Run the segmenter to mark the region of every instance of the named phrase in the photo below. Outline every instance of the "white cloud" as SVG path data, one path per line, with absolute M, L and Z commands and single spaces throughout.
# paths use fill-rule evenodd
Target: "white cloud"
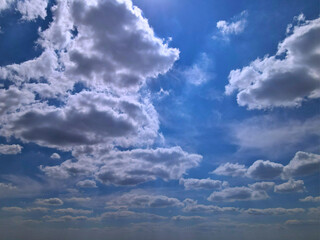
M 178 216 L 173 216 L 171 219 L 174 221 L 203 221 L 207 219 L 205 217 L 197 216 L 186 216 L 176 215 Z
M 142 213 L 130 211 L 122 210 L 123 211 L 110 212 L 106 212 L 102 214 L 100 218 L 101 218 L 102 221 L 106 220 L 115 219 L 124 219 L 145 220 L 164 220 L 168 218 L 159 215 L 147 213 Z
M 289 162 L 289 164 L 284 167 L 283 176 L 286 177 L 292 177 L 303 176 L 313 174 L 319 172 L 320 166 L 320 155 L 316 154 L 309 153 L 298 151 L 295 155 L 293 159 Z
M 61 157 L 58 153 L 54 153 L 49 157 L 52 159 L 60 159 Z
M 78 186 L 76 187 L 85 188 L 96 188 L 97 186 L 96 187 L 96 182 L 92 180 L 86 179 L 88 180 L 79 181 L 76 185 Z
M 251 208 L 245 211 L 245 213 L 247 213 L 251 215 L 280 215 L 293 214 L 297 214 L 304 213 L 305 211 L 304 209 L 300 208 L 286 209 L 288 208 L 273 208 L 259 209 Z
M 219 31 L 220 35 L 221 35 L 222 39 L 228 41 L 230 35 L 237 35 L 243 32 L 247 24 L 247 17 L 248 13 L 247 11 L 243 11 L 240 15 L 233 17 L 231 22 L 225 21 L 226 20 L 221 20 L 217 22 L 216 26 Z M 214 35 L 213 38 L 215 39 L 219 37 L 218 35 Z
M 195 201 L 191 199 L 186 199 L 185 201 L 184 199 L 185 206 L 183 209 L 184 212 L 194 212 L 213 213 L 227 213 L 240 212 L 240 209 L 235 207 L 221 207 L 212 205 L 208 205 L 198 204 L 197 201 Z
M 303 101 L 320 97 L 320 73 L 319 68 L 320 50 L 320 43 L 314 39 L 319 39 L 320 35 L 320 18 L 306 22 L 295 27 L 292 34 L 286 38 L 279 45 L 276 55 L 253 61 L 250 65 L 243 68 L 231 71 L 229 77 L 229 83 L 226 87 L 226 94 L 229 95 L 235 91 L 238 91 L 237 97 L 237 101 L 240 106 L 247 106 L 248 109 L 263 109 L 275 107 L 291 107 L 300 106 Z
M 179 184 L 184 185 L 184 186 L 186 190 L 197 189 L 221 189 L 226 183 L 223 182 L 219 180 L 213 180 L 209 178 L 205 179 L 198 179 L 190 178 L 186 179 L 182 178 L 179 180 Z
M 183 203 L 179 200 L 175 198 L 170 198 L 166 196 L 160 195 L 152 195 L 144 192 L 134 191 L 133 192 L 124 194 L 111 200 L 106 203 L 107 207 L 114 208 L 122 209 L 125 208 L 157 208 L 178 207 L 182 207 Z
M 308 118 L 304 120 L 284 120 L 268 115 L 267 116 L 255 117 L 248 119 L 240 123 L 235 123 L 230 126 L 231 134 L 231 141 L 235 144 L 240 147 L 240 150 L 258 150 L 265 153 L 272 154 L 279 154 L 288 152 L 303 147 L 308 148 L 318 146 L 319 143 L 317 139 L 320 135 L 320 117 L 317 115 L 311 118 Z
M 299 199 L 299 201 L 304 202 L 320 202 L 320 196 L 315 197 L 311 196 L 308 196 L 302 199 Z
M 237 163 L 229 163 L 229 162 L 219 166 L 218 168 L 211 172 L 212 173 L 218 175 L 231 176 L 235 177 L 236 176 L 244 176 L 247 170 L 245 166 Z
M 9 155 L 13 155 L 21 153 L 21 151 L 23 147 L 17 144 L 10 145 L 0 144 L 0 154 Z
M 283 170 L 283 165 L 278 163 L 271 162 L 267 160 L 268 161 L 261 160 L 257 160 L 248 168 L 247 173 L 248 176 L 255 179 L 272 179 L 276 178 L 280 176 Z
M 187 81 L 188 82 L 196 86 L 202 85 L 214 77 L 212 71 L 211 73 L 210 69 L 212 66 L 212 62 L 209 58 L 206 53 L 202 53 L 199 59 L 190 67 L 186 69 L 182 72 L 183 76 Z
M 44 212 L 42 213 L 48 212 L 49 209 L 48 208 L 40 207 L 27 208 L 15 207 L 2 207 L 1 210 L 4 211 L 12 213 L 20 214 L 21 213 L 39 212 Z
M 50 198 L 48 199 L 38 199 L 34 202 L 37 204 L 44 205 L 49 205 L 56 206 L 63 205 L 63 201 L 61 199 L 57 198 Z
M 302 192 L 306 191 L 306 189 L 304 185 L 304 181 L 302 180 L 298 180 L 296 181 L 292 179 L 288 180 L 290 181 L 281 184 L 274 187 L 274 191 L 278 193 L 285 193 L 298 192 Z
M 264 191 L 259 191 L 246 187 L 233 187 L 231 188 L 226 188 L 219 192 L 213 192 L 207 199 L 210 201 L 214 201 L 221 202 L 221 201 L 225 202 L 244 201 L 261 200 L 269 198 L 268 194 Z
M 13 3 L 17 0 L 0 0 L 0 12 L 4 10 L 9 9 L 11 6 L 12 8 Z
M 70 197 L 72 198 L 67 198 L 63 200 L 67 202 L 83 203 L 91 201 L 91 198 L 89 197 Z
M 261 191 L 265 191 L 269 190 L 274 187 L 275 183 L 273 182 L 257 182 L 253 184 L 250 184 L 248 185 L 251 189 Z
M 44 20 L 47 15 L 46 8 L 47 8 L 48 2 L 47 0 L 26 0 L 22 1 L 18 1 L 17 5 L 17 9 L 22 15 L 22 19 L 25 20 L 29 20 L 27 21 L 33 20 L 39 17 L 43 18 Z

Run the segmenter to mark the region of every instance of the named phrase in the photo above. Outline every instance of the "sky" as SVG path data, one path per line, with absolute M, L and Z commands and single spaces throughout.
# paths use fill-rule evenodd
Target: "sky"
M 78 239 L 111 240 L 227 240 L 231 239 L 260 240 L 316 240 L 320 238 L 320 53 L 320 5 L 318 0 L 219 0 L 4 0 L 0 0 L 0 238 L 6 240 Z

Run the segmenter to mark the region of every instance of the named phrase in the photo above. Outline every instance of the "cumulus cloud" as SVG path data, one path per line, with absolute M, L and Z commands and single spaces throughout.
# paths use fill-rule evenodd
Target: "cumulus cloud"
M 247 106 L 248 109 L 263 109 L 275 107 L 291 107 L 300 106 L 303 101 L 320 97 L 320 78 L 319 63 L 320 59 L 319 42 L 314 39 L 320 38 L 320 18 L 302 23 L 293 28 L 293 33 L 287 37 L 279 44 L 277 53 L 272 56 L 267 56 L 262 59 L 257 59 L 248 66 L 241 69 L 232 70 L 229 75 L 229 83 L 226 87 L 226 94 L 229 95 L 237 90 L 237 101 L 240 106 Z
M 265 191 L 269 190 L 275 186 L 275 183 L 273 182 L 257 182 L 253 184 L 250 184 L 248 185 L 251 189 L 259 191 Z
M 232 35 L 237 35 L 243 32 L 247 24 L 247 18 L 248 12 L 246 11 L 242 11 L 241 14 L 232 18 L 231 22 L 230 22 L 223 20 L 218 21 L 216 25 L 217 29 L 218 29 L 221 36 L 223 40 L 229 40 L 229 36 Z M 214 39 L 219 37 L 218 35 L 214 35 L 213 37 Z
M 285 193 L 298 192 L 302 192 L 306 191 L 306 189 L 304 185 L 304 181 L 302 180 L 298 180 L 296 181 L 292 179 L 289 180 L 289 181 L 279 185 L 277 185 L 274 187 L 274 191 L 278 193 Z
M 285 166 L 284 169 L 283 173 L 284 177 L 292 177 L 303 176 L 313 174 L 319 172 L 320 166 L 320 155 L 316 154 L 308 153 L 300 151 L 295 154 L 294 158 L 290 161 L 288 165 Z
M 320 202 L 320 196 L 315 197 L 311 196 L 308 196 L 302 199 L 299 199 L 299 201 L 304 202 Z
M 182 207 L 183 203 L 179 200 L 175 198 L 170 198 L 166 196 L 160 195 L 153 195 L 141 192 L 130 192 L 132 193 L 127 193 L 115 198 L 111 200 L 106 203 L 107 207 L 120 209 L 123 208 L 157 208 L 178 207 Z
M 161 178 L 165 180 L 178 179 L 189 169 L 197 166 L 202 158 L 200 155 L 194 154 L 189 154 L 185 152 L 179 147 L 174 147 L 170 148 L 144 149 L 136 149 L 131 151 L 113 152 L 102 158 L 104 165 L 95 174 L 96 178 L 104 184 L 125 185 L 136 185 L 144 182 Z
M 179 184 L 184 185 L 184 186 L 186 190 L 197 189 L 221 189 L 223 185 L 227 184 L 219 180 L 213 180 L 209 178 L 205 179 L 198 179 L 190 178 L 186 179 L 182 178 L 179 180 Z
M 49 157 L 52 159 L 60 159 L 61 157 L 58 153 L 54 153 Z
M 56 206 L 63 205 L 63 201 L 61 199 L 57 198 L 50 198 L 48 199 L 38 199 L 34 202 L 37 204 L 43 205 L 47 205 Z
M 197 201 L 195 201 L 191 199 L 185 199 L 183 202 L 185 203 L 185 207 L 183 209 L 184 212 L 194 212 L 213 213 L 226 213 L 239 212 L 240 210 L 239 208 L 233 207 L 221 207 L 212 205 L 208 205 L 198 204 Z
M 205 217 L 197 216 L 186 216 L 176 215 L 178 216 L 173 216 L 171 219 L 174 221 L 202 221 L 207 219 Z
M 86 179 L 88 180 L 79 181 L 76 185 L 81 188 L 96 188 L 97 186 L 96 187 L 96 182 L 92 180 Z
M 91 201 L 91 198 L 89 197 L 70 197 L 72 198 L 67 198 L 63 200 L 67 202 L 83 203 Z
M 293 214 L 297 214 L 304 213 L 305 211 L 304 209 L 300 208 L 287 209 L 285 208 L 272 208 L 260 209 L 250 208 L 245 211 L 245 213 L 252 215 L 280 215 Z
M 13 155 L 21 153 L 21 151 L 23 147 L 17 144 L 10 145 L 0 144 L 0 154 L 9 155 Z
M 231 176 L 235 177 L 236 176 L 241 176 L 245 175 L 245 174 L 247 170 L 245 166 L 237 163 L 226 163 L 224 164 L 219 166 L 218 168 L 211 172 L 212 173 L 218 175 Z
M 0 3 L 0 11 L 6 10 L 6 9 L 10 8 L 15 1 L 16 0 L 1 0 Z
M 43 19 L 47 16 L 46 7 L 47 9 L 48 1 L 46 0 L 25 0 L 23 1 L 18 1 L 17 5 L 17 9 L 22 15 L 22 19 L 25 20 L 33 20 L 39 17 Z
M 217 192 L 213 192 L 207 199 L 210 201 L 215 201 L 219 202 L 223 201 L 227 202 L 242 201 L 261 200 L 269 198 L 268 194 L 264 191 L 259 191 L 252 189 L 248 187 L 231 187 L 233 188 L 228 188 L 224 189 L 221 191 Z
M 247 173 L 248 176 L 255 179 L 273 179 L 277 177 L 279 177 L 282 172 L 283 168 L 283 165 L 278 163 L 271 162 L 267 160 L 268 161 L 261 160 L 257 160 L 248 168 Z

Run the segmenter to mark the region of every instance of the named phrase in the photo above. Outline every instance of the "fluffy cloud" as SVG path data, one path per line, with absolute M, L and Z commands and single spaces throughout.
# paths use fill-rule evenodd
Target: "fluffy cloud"
M 160 195 L 152 195 L 141 192 L 134 192 L 130 193 L 127 193 L 113 199 L 107 202 L 107 207 L 120 209 L 123 208 L 156 208 L 177 207 L 182 207 L 183 203 L 179 200 L 175 198 L 170 198 L 166 196 Z
M 311 196 L 308 196 L 302 199 L 299 199 L 299 201 L 304 202 L 320 202 L 320 196 L 315 197 Z
M 320 38 L 320 19 L 316 19 L 311 21 L 308 21 L 295 27 L 292 34 L 286 38 L 279 45 L 276 55 L 253 61 L 250 65 L 243 68 L 231 71 L 229 77 L 229 83 L 226 87 L 226 94 L 229 95 L 235 91 L 238 91 L 237 97 L 237 101 L 240 106 L 246 106 L 250 109 L 262 109 L 276 107 L 289 107 L 300 106 L 302 102 L 306 100 L 320 97 L 320 78 L 319 63 L 320 59 L 319 48 L 319 42 L 314 40 Z
M 189 169 L 197 166 L 202 158 L 200 155 L 194 154 L 189 154 L 185 152 L 179 147 L 171 147 L 173 148 L 143 149 L 136 149 L 131 151 L 113 152 L 102 158 L 104 165 L 95 174 L 97 179 L 106 184 L 125 185 L 134 185 L 159 178 L 166 180 L 174 179 L 178 179 Z
M 60 159 L 61 158 L 59 154 L 58 153 L 54 153 L 49 157 L 52 159 Z
M 197 201 L 192 200 L 190 199 L 186 199 L 184 202 L 186 206 L 183 209 L 184 212 L 195 212 L 214 213 L 225 213 L 229 212 L 230 213 L 235 212 L 239 212 L 240 210 L 239 208 L 231 207 L 220 207 L 212 205 L 208 205 L 198 204 Z
M 269 161 L 257 160 L 248 168 L 247 173 L 248 176 L 255 179 L 273 179 L 277 177 L 279 177 L 282 172 L 283 168 L 283 165 L 278 163 L 271 162 Z
M 229 22 L 225 21 L 226 20 L 221 20 L 217 22 L 216 26 L 222 36 L 224 40 L 229 40 L 228 36 L 233 35 L 237 35 L 243 32 L 247 24 L 247 18 L 248 12 L 246 11 L 244 11 L 238 16 L 233 17 L 233 21 Z M 212 37 L 215 38 L 217 38 L 217 36 Z
M 295 214 L 304 213 L 305 211 L 304 209 L 300 208 L 287 209 L 285 208 L 276 208 L 258 209 L 251 208 L 245 211 L 245 213 L 247 213 L 251 215 L 278 215 Z
M 211 172 L 212 173 L 218 175 L 231 176 L 235 177 L 236 176 L 241 176 L 245 175 L 245 174 L 247 170 L 245 166 L 246 165 L 241 165 L 237 163 L 226 163 L 224 164 L 219 166 L 218 168 Z
M 1 0 L 0 3 L 0 11 L 6 10 L 6 9 L 10 8 L 15 1 L 16 0 Z
M 209 178 L 205 179 L 196 179 L 192 178 L 186 179 L 182 178 L 179 180 L 179 184 L 184 185 L 185 189 L 189 190 L 192 189 L 221 189 L 224 184 L 222 181 L 218 180 L 213 180 Z
M 17 5 L 17 9 L 22 15 L 22 19 L 25 20 L 33 20 L 39 17 L 43 19 L 47 16 L 46 7 L 47 9 L 48 1 L 46 0 L 25 0 L 23 1 L 18 1 Z
M 76 183 L 77 187 L 84 188 L 96 188 L 97 186 L 96 187 L 96 182 L 92 180 L 87 180 L 89 179 L 81 181 L 80 180 L 77 184 Z
M 269 190 L 274 187 L 275 183 L 273 182 L 257 182 L 253 184 L 250 184 L 248 185 L 251 189 L 259 191 L 265 191 Z
M 47 199 L 38 199 L 34 202 L 36 202 L 36 204 L 45 205 L 49 205 L 56 206 L 63 205 L 63 201 L 61 199 L 57 198 L 51 198 Z
M 309 153 L 298 151 L 295 155 L 293 159 L 289 162 L 289 164 L 284 167 L 283 175 L 286 177 L 293 177 L 309 175 L 314 173 L 319 172 L 320 166 L 320 155 L 316 154 Z
M 274 187 L 274 191 L 280 193 L 285 193 L 298 192 L 302 192 L 306 191 L 303 180 L 298 180 L 296 181 L 292 179 L 289 180 L 289 181 L 279 185 L 277 185 Z
M 226 188 L 219 192 L 213 192 L 208 198 L 209 201 L 218 201 L 216 202 L 224 201 L 228 202 L 239 201 L 260 200 L 266 199 L 269 198 L 268 194 L 264 191 L 259 191 L 246 187 L 234 187 L 230 188 Z
M 13 155 L 21 153 L 21 151 L 23 147 L 17 144 L 9 145 L 0 144 L 0 154 L 9 155 Z

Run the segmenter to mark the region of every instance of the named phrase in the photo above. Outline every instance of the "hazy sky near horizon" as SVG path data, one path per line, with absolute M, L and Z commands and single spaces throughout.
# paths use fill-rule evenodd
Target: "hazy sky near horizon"
M 320 210 L 320 23 L 318 0 L 237 0 L 89 0 L 0 0 L 0 240 L 75 239 L 215 240 L 243 239 L 280 240 L 319 240 Z

